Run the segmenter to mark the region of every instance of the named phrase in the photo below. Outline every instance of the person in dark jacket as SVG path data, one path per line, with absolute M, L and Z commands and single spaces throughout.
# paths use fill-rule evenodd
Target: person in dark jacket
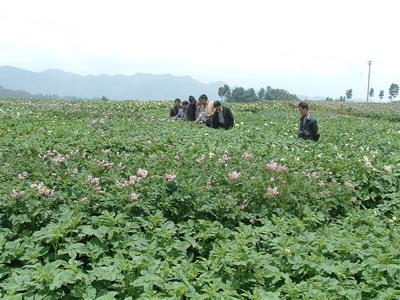
M 175 105 L 174 107 L 170 109 L 170 117 L 174 117 L 178 114 L 180 109 L 181 109 L 181 100 L 178 98 L 176 98 L 175 101 Z
M 318 141 L 320 136 L 318 129 L 317 121 L 312 115 L 309 111 L 309 109 L 308 104 L 304 102 L 300 102 L 298 105 L 298 109 L 300 114 L 300 119 L 298 137 L 307 140 Z
M 175 117 L 176 120 L 182 120 L 186 121 L 187 119 L 187 114 L 188 110 L 189 102 L 185 100 L 186 101 L 182 101 L 182 106 L 179 111 L 177 115 Z
M 189 121 L 195 121 L 196 119 L 196 113 L 197 105 L 196 100 L 193 96 L 189 96 L 189 104 L 186 116 L 186 120 Z
M 234 125 L 234 117 L 231 111 L 228 107 L 223 106 L 220 101 L 216 101 L 213 103 L 215 110 L 212 119 L 212 126 L 210 127 L 217 128 L 231 129 Z

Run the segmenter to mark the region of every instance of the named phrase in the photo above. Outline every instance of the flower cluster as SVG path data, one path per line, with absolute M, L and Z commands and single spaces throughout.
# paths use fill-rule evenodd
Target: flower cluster
M 233 172 L 229 174 L 228 175 L 229 180 L 234 181 L 236 181 L 240 179 L 241 173 L 239 172 L 233 171 L 235 172 Z
M 166 175 L 165 173 L 165 178 L 167 182 L 174 182 L 176 179 L 176 175 L 173 173 L 167 173 Z
M 11 198 L 15 199 L 19 199 L 25 196 L 26 193 L 22 191 L 18 191 L 14 189 L 9 193 L 11 194 L 9 194 Z
M 277 197 L 279 194 L 278 188 L 276 187 L 273 188 L 269 187 L 268 186 L 267 191 L 266 193 L 268 197 L 273 198 Z
M 269 161 L 271 162 L 267 163 L 266 168 L 268 171 L 279 172 L 286 172 L 288 170 L 287 166 L 278 164 L 278 163 L 274 161 Z
M 249 160 L 253 158 L 253 154 L 248 152 L 244 152 L 242 155 L 242 158 L 246 160 Z
M 17 177 L 18 179 L 23 180 L 28 176 L 28 174 L 25 170 L 24 172 L 18 174 Z
M 45 186 L 43 182 L 38 183 L 40 184 L 32 184 L 31 187 L 37 189 L 37 195 L 40 197 L 52 197 L 54 195 L 54 191 L 51 189 Z
M 101 161 L 97 160 L 97 165 L 99 168 L 108 169 L 112 168 L 112 166 L 115 165 L 111 162 L 108 162 L 103 160 Z

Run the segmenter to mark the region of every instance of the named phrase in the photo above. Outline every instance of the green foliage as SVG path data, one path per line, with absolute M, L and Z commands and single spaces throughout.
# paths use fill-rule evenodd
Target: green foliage
M 297 140 L 298 115 L 296 102 L 230 103 L 238 124 L 229 131 L 212 129 L 186 122 L 176 122 L 164 117 L 170 103 L 146 102 L 54 102 L 21 100 L 0 102 L 0 250 L 0 298 L 5 299 L 394 299 L 400 295 L 400 124 L 391 118 L 400 110 L 400 105 L 352 104 L 329 102 L 311 103 L 311 110 L 316 118 L 322 135 L 318 143 Z M 207 138 L 199 143 L 193 136 Z

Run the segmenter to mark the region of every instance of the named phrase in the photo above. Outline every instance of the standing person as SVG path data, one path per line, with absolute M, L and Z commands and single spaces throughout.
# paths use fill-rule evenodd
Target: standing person
M 181 100 L 178 98 L 176 98 L 175 101 L 175 105 L 174 107 L 170 109 L 170 117 L 175 117 L 179 112 L 180 107 L 181 109 Z
M 299 127 L 298 138 L 303 138 L 301 139 L 309 140 L 318 141 L 320 136 L 319 132 L 318 131 L 317 120 L 313 118 L 312 114 L 309 112 L 309 108 L 308 104 L 304 102 L 300 102 L 298 105 L 298 109 L 300 114 L 300 122 Z
M 230 129 L 233 127 L 234 123 L 234 117 L 231 111 L 228 107 L 223 106 L 220 101 L 215 101 L 213 105 L 215 109 L 212 120 L 212 127 L 215 128 L 219 128 Z
M 212 117 L 214 112 L 214 108 L 213 103 L 208 101 L 208 99 L 207 95 L 203 94 L 199 97 L 199 115 L 196 121 L 196 123 L 203 123 L 207 125 L 205 126 L 211 127 Z
M 187 115 L 189 103 L 188 101 L 183 101 L 182 103 L 182 107 L 180 108 L 178 113 L 175 117 L 175 119 L 187 120 Z
M 196 119 L 196 114 L 197 104 L 195 98 L 193 96 L 189 96 L 189 104 L 187 112 L 186 119 L 188 121 L 195 121 Z

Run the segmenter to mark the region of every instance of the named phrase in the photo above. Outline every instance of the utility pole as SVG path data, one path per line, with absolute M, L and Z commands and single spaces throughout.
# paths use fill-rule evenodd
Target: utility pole
M 372 61 L 370 61 L 372 60 L 368 61 L 369 69 L 368 76 L 368 80 L 367 95 L 367 102 L 369 101 L 370 85 L 370 77 L 371 65 Z

